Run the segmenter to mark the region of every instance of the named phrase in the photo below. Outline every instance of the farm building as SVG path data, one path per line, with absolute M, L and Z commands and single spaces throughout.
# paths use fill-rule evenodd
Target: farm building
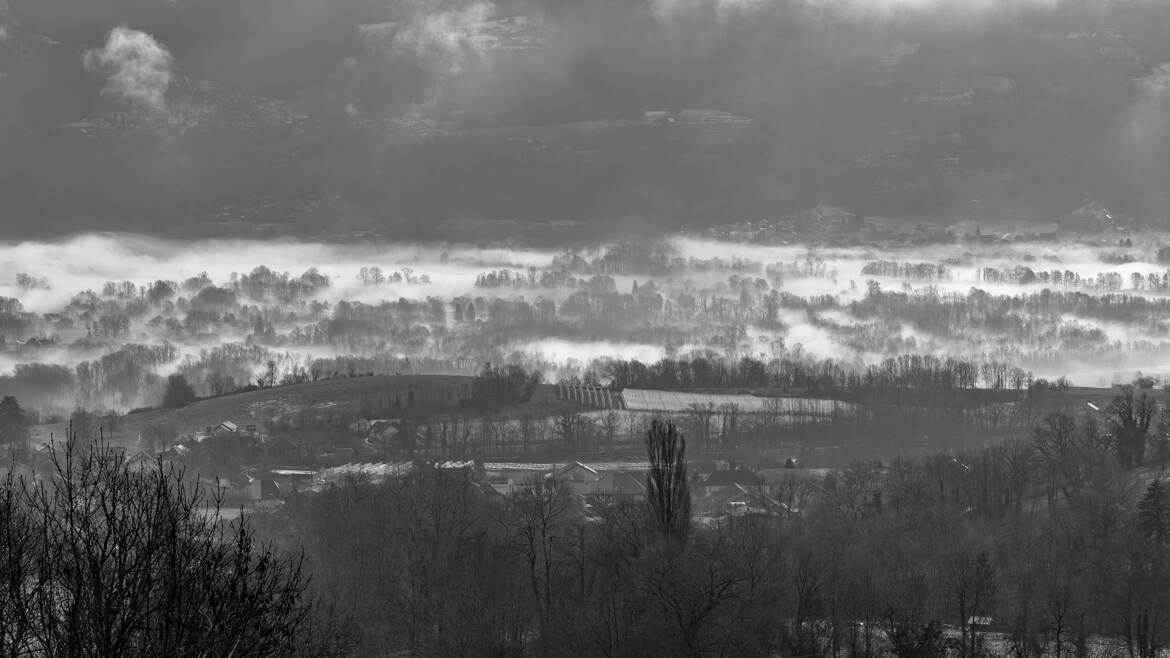
M 287 493 L 274 478 L 266 477 L 258 477 L 250 480 L 244 487 L 246 500 L 253 503 L 268 501 L 282 500 Z
M 148 469 L 154 466 L 158 461 L 156 457 L 143 450 L 140 450 L 127 458 L 127 464 L 132 468 L 140 470 Z
M 606 472 L 601 479 L 597 482 L 594 490 L 591 495 L 621 498 L 640 498 L 646 495 L 646 485 L 641 475 L 626 471 Z
M 640 473 L 623 470 L 599 470 L 579 462 L 573 462 L 556 471 L 552 476 L 565 484 L 567 489 L 576 496 L 585 497 L 603 496 L 610 497 L 637 497 L 645 495 L 645 486 Z

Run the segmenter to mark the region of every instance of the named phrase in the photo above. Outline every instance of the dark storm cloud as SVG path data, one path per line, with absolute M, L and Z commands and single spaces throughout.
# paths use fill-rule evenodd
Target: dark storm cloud
M 1161 140 L 1155 65 L 1168 59 L 1165 15 L 1143 2 L 1110 5 L 1074 0 L 666 0 L 572 2 L 567 0 L 249 0 L 107 0 L 10 0 L 28 58 L 9 68 L 0 92 L 0 106 L 23 127 L 19 139 L 33 147 L 61 124 L 122 107 L 159 108 L 166 99 L 191 117 L 208 115 L 187 80 L 212 80 L 227 92 L 275 99 L 330 126 L 311 148 L 290 152 L 296 141 L 283 138 L 260 147 L 235 139 L 169 140 L 167 149 L 193 164 L 158 197 L 172 200 L 180 187 L 192 206 L 176 214 L 197 214 L 253 196 L 277 197 L 282 180 L 294 193 L 339 196 L 357 215 L 546 217 L 558 214 L 549 198 L 508 189 L 533 179 L 524 158 L 503 167 L 468 140 L 435 155 L 354 131 L 352 121 L 410 116 L 457 120 L 472 126 L 547 126 L 581 121 L 638 120 L 650 109 L 715 108 L 751 118 L 749 137 L 724 141 L 716 152 L 656 138 L 568 146 L 561 170 L 542 168 L 542 184 L 577 194 L 563 200 L 575 218 L 597 214 L 633 218 L 784 213 L 823 199 L 868 214 L 940 213 L 974 198 L 1003 200 L 1048 216 L 1081 204 L 1085 195 L 1136 198 L 1155 182 L 1138 177 L 1120 183 L 1112 179 Z M 973 170 L 1002 173 L 1020 192 L 938 181 L 930 169 L 933 159 L 959 156 Z M 1004 102 L 991 108 L 936 109 L 950 98 L 969 98 L 977 88 L 1002 94 Z M 16 199 L 38 191 L 26 178 L 40 176 L 25 160 L 7 162 Z M 244 176 L 226 176 L 224 163 L 242 165 L 254 157 Z M 960 146 L 934 149 L 922 146 L 939 135 Z M 247 125 L 286 124 L 248 115 Z M 45 149 L 44 172 L 60 172 Z M 453 186 L 468 198 L 447 204 Z M 140 190 L 102 197 L 133 200 Z M 80 191 L 95 177 L 79 173 Z M 57 157 L 74 167 L 76 153 Z M 145 167 L 152 175 L 165 176 L 165 168 Z M 103 206 L 76 201 L 86 212 Z

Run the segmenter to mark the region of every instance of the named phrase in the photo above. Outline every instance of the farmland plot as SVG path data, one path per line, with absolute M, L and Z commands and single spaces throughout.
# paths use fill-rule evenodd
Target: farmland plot
M 715 394 L 654 390 L 632 389 L 627 388 L 621 393 L 626 409 L 632 411 L 684 412 L 698 407 L 707 408 L 718 408 L 733 404 L 742 413 L 770 413 L 805 416 L 830 416 L 836 413 L 851 411 L 856 405 L 835 400 L 792 397 L 761 397 L 743 394 Z

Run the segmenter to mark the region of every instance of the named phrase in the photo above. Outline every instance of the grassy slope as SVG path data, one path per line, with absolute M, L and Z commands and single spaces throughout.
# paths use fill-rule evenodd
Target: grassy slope
M 262 429 L 272 420 L 307 409 L 348 414 L 358 417 L 393 417 L 388 400 L 396 393 L 412 388 L 422 390 L 429 386 L 457 386 L 472 383 L 473 377 L 437 375 L 395 375 L 327 380 L 261 390 L 201 400 L 179 410 L 154 409 L 123 416 L 114 430 L 111 443 L 132 449 L 143 428 L 152 425 L 170 426 L 177 435 L 189 434 L 228 420 L 240 426 L 255 424 Z M 551 417 L 566 412 L 589 410 L 575 403 L 556 399 L 555 386 L 541 385 L 531 401 L 486 413 L 474 414 L 508 417 Z M 1104 388 L 1074 387 L 1065 392 L 1065 407 L 1075 413 L 1086 409 L 1086 403 L 1093 402 L 1103 411 L 1117 394 L 1117 389 Z M 34 445 L 46 443 L 51 436 L 59 439 L 65 435 L 66 423 L 34 425 L 31 432 Z M 745 389 L 702 389 L 712 393 L 749 392 Z M 1160 404 L 1168 403 L 1166 392 L 1154 390 L 1153 394 Z M 800 392 L 786 391 L 786 395 L 800 395 Z M 755 391 L 766 394 L 773 391 Z
M 328 380 L 271 388 L 201 400 L 178 410 L 156 409 L 129 414 L 119 419 L 111 440 L 113 444 L 133 449 L 136 438 L 146 426 L 165 425 L 171 427 L 176 435 L 189 434 L 229 420 L 242 427 L 252 423 L 263 429 L 266 423 L 310 408 L 325 413 L 340 413 L 357 417 L 393 417 L 390 401 L 394 395 L 413 388 L 421 391 L 430 386 L 456 387 L 471 384 L 473 377 L 436 375 L 393 375 Z M 506 407 L 485 415 L 549 417 L 568 411 L 583 411 L 587 409 L 572 402 L 557 400 L 554 387 L 545 384 L 539 388 L 531 401 Z M 32 429 L 33 444 L 43 444 L 52 437 L 61 438 L 66 434 L 66 423 L 36 425 Z

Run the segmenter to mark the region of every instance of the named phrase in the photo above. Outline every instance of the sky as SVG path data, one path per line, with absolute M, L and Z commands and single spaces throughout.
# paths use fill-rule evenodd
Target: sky
M 562 0 L 254 0 L 243 4 L 229 0 L 7 0 L 0 8 L 0 239 L 107 229 L 167 233 L 232 216 L 286 224 L 295 235 L 310 235 L 356 225 L 421 238 L 437 221 L 478 217 L 539 222 L 571 218 L 604 232 L 630 227 L 681 228 L 757 215 L 780 215 L 824 201 L 867 215 L 956 218 L 976 202 L 1021 219 L 1053 219 L 1093 199 L 1150 223 L 1167 220 L 1161 174 L 1170 164 L 1170 104 L 1166 81 L 1170 50 L 1170 13 L 1164 0 L 651 0 L 575 3 Z M 717 109 L 749 120 L 749 129 L 662 133 L 621 124 L 642 121 L 644 110 Z M 123 133 L 70 127 L 110 112 L 129 112 Z M 958 161 L 959 173 L 939 178 L 938 161 Z M 291 210 L 270 216 L 274 199 Z

